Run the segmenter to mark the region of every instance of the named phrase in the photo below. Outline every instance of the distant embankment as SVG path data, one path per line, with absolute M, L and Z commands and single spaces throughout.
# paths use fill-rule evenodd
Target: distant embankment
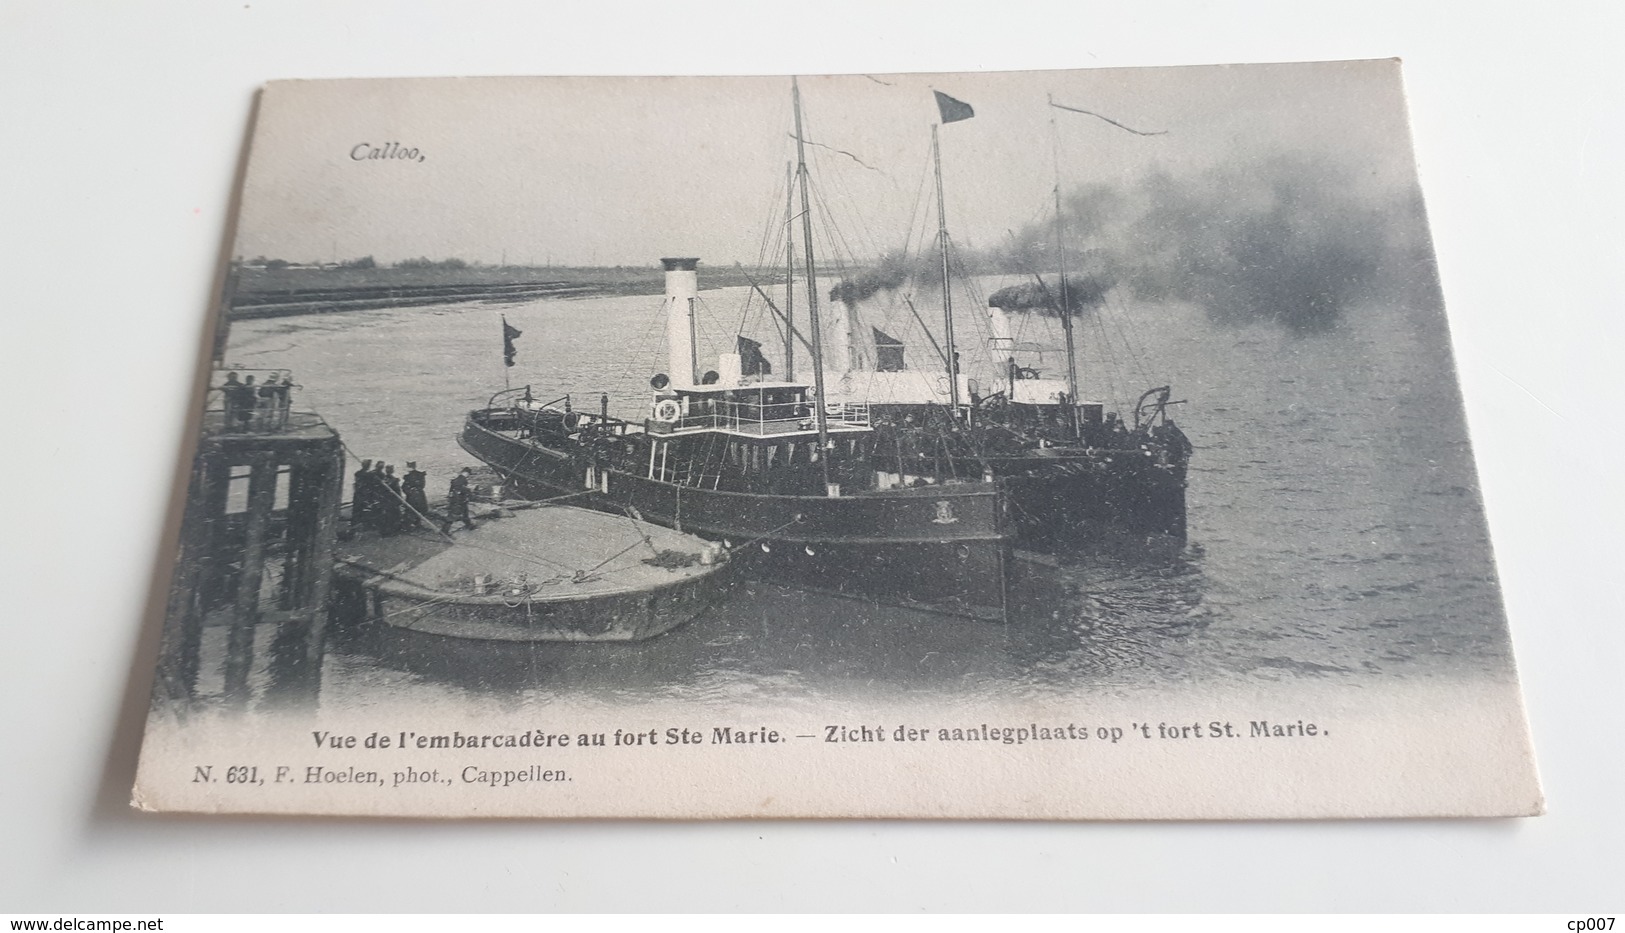
M 651 268 L 564 268 L 474 267 L 452 271 L 399 268 L 359 269 L 294 267 L 272 270 L 249 268 L 240 269 L 230 315 L 236 320 L 482 301 L 512 303 L 543 298 L 565 299 L 617 295 L 659 295 L 664 289 L 663 271 Z M 704 284 L 711 288 L 748 284 L 744 276 L 731 269 L 708 270 Z
M 232 316 L 240 319 L 273 317 L 478 301 L 503 301 L 514 302 L 544 297 L 563 298 L 602 294 L 607 290 L 600 286 L 559 281 L 516 284 L 478 284 L 419 286 L 365 286 L 289 289 L 253 292 L 238 292 L 233 303 Z

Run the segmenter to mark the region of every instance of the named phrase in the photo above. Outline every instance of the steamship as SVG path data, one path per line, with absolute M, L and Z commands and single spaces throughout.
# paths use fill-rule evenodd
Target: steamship
M 1136 542 L 1183 546 L 1186 542 L 1186 478 L 1192 445 L 1169 415 L 1171 388 L 1163 385 L 1142 392 L 1126 419 L 1099 402 L 1081 400 L 1074 329 L 1079 293 L 1068 280 L 1060 222 L 1060 185 L 1055 186 L 1057 263 L 1060 272 L 1055 290 L 1035 273 L 1033 283 L 996 293 L 988 299 L 988 355 L 994 377 L 981 384 L 963 373 L 956 344 L 950 258 L 954 250 L 946 219 L 938 127 L 932 126 L 931 149 L 935 174 L 942 305 L 941 343 L 926 332 L 943 366 L 935 371 L 906 369 L 903 343 L 873 327 L 874 355 L 853 353 L 859 329 L 854 302 L 844 300 L 834 331 L 836 357 L 850 367 L 833 378 L 831 401 L 866 408 L 878 435 L 875 449 L 877 467 L 905 473 L 974 474 L 1006 483 L 1014 533 L 1022 546 L 1040 550 L 1073 549 L 1087 544 L 1118 548 Z M 1062 323 L 1066 368 L 1060 379 L 1042 372 L 1043 355 L 1019 346 L 1012 333 L 1010 309 L 1047 310 Z M 969 106 L 936 92 L 944 124 L 974 115 Z M 832 301 L 848 290 L 845 281 L 830 295 Z
M 791 81 L 811 359 L 810 382 L 773 378 L 765 367 L 745 367 L 739 350 L 720 354 L 717 369 L 701 373 L 696 335 L 698 258 L 663 258 L 666 281 L 664 308 L 669 366 L 652 377 L 647 414 L 640 422 L 610 417 L 608 395 L 599 396 L 599 411 L 582 411 L 568 395 L 543 402 L 529 387 L 501 391 L 466 418 L 459 444 L 530 495 L 580 497 L 585 503 L 721 541 L 744 572 L 766 580 L 838 592 L 879 602 L 996 620 L 1009 619 L 1013 536 L 1006 483 L 994 477 L 939 470 L 899 472 L 877 463 L 877 432 L 866 405 L 835 402 L 826 386 L 800 87 Z
M 563 496 L 724 543 L 745 572 L 766 580 L 840 592 L 880 602 L 996 620 L 1007 618 L 1012 535 L 1004 483 L 912 477 L 874 468 L 876 432 L 865 406 L 823 403 L 817 375 L 812 385 L 743 374 L 739 353 L 722 353 L 716 370 L 698 374 L 694 332 L 698 258 L 664 258 L 669 372 L 654 375 L 647 416 L 640 423 L 610 416 L 608 395 L 600 395 L 598 411 L 582 410 L 569 395 L 543 401 L 529 386 L 502 391 L 467 416 L 459 441 L 466 451 L 493 467 L 528 497 Z
M 1041 360 L 1020 358 L 1003 309 L 990 307 L 991 351 L 1003 359 L 997 379 L 984 384 L 957 372 L 958 403 L 950 401 L 947 374 L 918 371 L 848 371 L 838 377 L 831 397 L 866 407 L 876 431 L 875 464 L 903 473 L 974 474 L 1005 481 L 1010 502 L 1013 532 L 1020 547 L 1041 551 L 1069 550 L 1096 544 L 1111 549 L 1138 542 L 1181 547 L 1186 543 L 1186 477 L 1192 445 L 1169 414 L 1171 387 L 1146 389 L 1122 417 L 1097 401 L 1072 402 L 1076 384 L 1044 373 Z

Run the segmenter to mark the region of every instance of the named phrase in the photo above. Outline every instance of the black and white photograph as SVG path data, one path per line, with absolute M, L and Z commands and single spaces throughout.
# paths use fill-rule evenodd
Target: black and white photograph
M 1535 815 L 1543 810 L 1410 134 L 1398 60 L 1060 71 L 769 77 L 367 79 L 270 82 L 259 95 L 203 373 L 134 806 L 164 811 L 461 817 L 862 817 L 1184 819 Z

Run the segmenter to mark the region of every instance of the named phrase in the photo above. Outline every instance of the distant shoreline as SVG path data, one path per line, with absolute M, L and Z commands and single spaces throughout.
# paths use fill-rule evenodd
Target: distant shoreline
M 568 299 L 624 295 L 660 295 L 664 289 L 663 273 L 659 268 L 636 267 L 566 268 L 556 267 L 475 266 L 460 268 L 370 268 L 290 266 L 272 269 L 248 265 L 238 269 L 229 314 L 237 320 L 482 301 L 520 302 L 542 298 Z M 737 268 L 702 269 L 703 285 L 708 288 L 749 285 L 749 279 Z

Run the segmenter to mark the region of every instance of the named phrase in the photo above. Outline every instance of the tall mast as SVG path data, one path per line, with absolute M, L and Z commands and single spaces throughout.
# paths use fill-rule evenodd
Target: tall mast
M 829 486 L 828 453 L 829 449 L 822 341 L 822 327 L 818 307 L 818 293 L 809 202 L 809 185 L 803 136 L 801 98 L 797 79 L 793 77 L 792 82 L 797 162 L 804 240 L 805 265 L 813 360 L 815 399 L 814 409 L 821 453 L 819 458 L 827 490 Z
M 1050 95 L 1052 142 L 1055 182 L 1053 191 L 1055 208 L 1054 220 L 1057 258 L 1059 272 L 1060 312 L 1066 347 L 1069 406 L 1068 420 L 1075 436 L 1079 433 L 1078 414 L 1078 381 L 1073 321 L 1070 306 L 1063 234 L 1064 228 L 1060 188 L 1061 182 L 1059 163 L 1059 140 L 1058 129 L 1053 112 L 1053 97 Z
M 957 419 L 960 403 L 950 282 L 949 237 L 946 222 L 944 203 L 945 203 L 938 137 L 938 125 L 932 124 L 932 143 L 939 221 L 938 241 L 941 258 L 941 268 L 946 358 L 950 397 L 950 412 Z
M 794 382 L 794 323 L 793 288 L 794 266 L 793 214 L 793 168 L 790 162 L 786 162 L 786 203 L 785 226 L 786 266 L 785 315 L 786 322 L 785 343 L 785 378 L 787 382 Z

